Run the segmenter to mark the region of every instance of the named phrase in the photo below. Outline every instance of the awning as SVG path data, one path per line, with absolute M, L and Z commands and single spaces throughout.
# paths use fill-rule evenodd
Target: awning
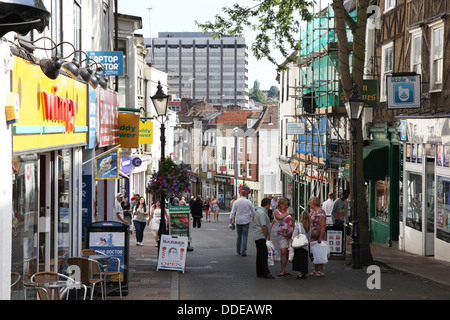
M 42 33 L 49 24 L 50 13 L 46 8 L 42 0 L 2 0 L 0 3 L 0 37 L 11 31 L 14 31 L 22 35 L 28 34 L 31 30 L 35 29 L 39 32 Z
M 380 180 L 384 180 L 388 174 L 389 158 L 389 148 L 387 145 L 373 144 L 363 148 L 364 170 L 364 177 L 365 181 L 374 180 L 372 181 Z M 350 162 L 350 158 L 348 158 L 343 175 L 345 178 L 349 178 Z

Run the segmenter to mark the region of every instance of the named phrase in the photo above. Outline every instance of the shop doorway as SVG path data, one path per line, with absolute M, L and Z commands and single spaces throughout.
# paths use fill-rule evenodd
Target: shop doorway
M 427 163 L 426 164 L 425 195 L 425 206 L 424 210 L 425 220 L 425 229 L 424 227 L 425 235 L 425 256 L 434 256 L 434 240 L 435 236 L 434 231 L 434 221 L 435 217 L 434 213 L 435 193 L 435 167 L 434 158 L 426 158 Z

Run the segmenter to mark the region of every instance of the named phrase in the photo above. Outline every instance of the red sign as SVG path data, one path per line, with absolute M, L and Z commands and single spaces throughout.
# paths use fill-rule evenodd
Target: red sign
M 99 87 L 98 91 L 99 97 L 99 126 L 98 124 L 99 132 L 99 147 L 103 147 L 108 146 L 115 145 L 119 143 L 119 108 L 118 95 L 116 92 L 105 90 Z
M 77 108 L 77 102 L 73 100 L 61 97 L 51 94 L 45 92 L 41 92 L 41 100 L 44 108 L 44 120 L 59 121 L 65 122 L 66 132 L 73 132 L 75 127 L 75 112 Z

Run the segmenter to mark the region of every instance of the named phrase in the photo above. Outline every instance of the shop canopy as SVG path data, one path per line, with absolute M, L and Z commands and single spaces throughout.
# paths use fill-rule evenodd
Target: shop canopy
M 50 13 L 46 8 L 42 0 L 2 0 L 0 3 L 0 38 L 10 31 L 14 31 L 22 35 L 28 34 L 31 30 L 35 29 L 41 33 L 42 33 L 49 24 Z
M 389 146 L 382 144 L 374 144 L 364 147 L 363 151 L 364 167 L 364 177 L 365 181 L 374 180 L 372 181 L 380 180 L 384 180 L 388 174 L 389 158 Z M 350 158 L 348 158 L 346 166 L 343 175 L 345 178 L 349 178 Z

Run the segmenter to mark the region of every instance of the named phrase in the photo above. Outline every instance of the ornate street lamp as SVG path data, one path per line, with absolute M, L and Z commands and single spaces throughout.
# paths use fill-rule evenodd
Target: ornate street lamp
M 357 134 L 357 122 L 360 118 L 365 101 L 358 96 L 358 88 L 355 83 L 354 86 L 352 96 L 344 103 L 347 111 L 348 117 L 351 121 L 352 145 L 352 189 L 353 211 L 352 245 L 352 269 L 362 269 L 360 236 L 359 231 L 357 212 L 357 188 L 356 165 L 356 156 Z
M 158 89 L 155 95 L 151 97 L 151 99 L 155 108 L 157 115 L 161 117 L 161 121 L 157 120 L 161 123 L 161 139 L 160 137 L 161 145 L 161 152 L 160 169 L 161 165 L 165 160 L 165 146 L 166 142 L 165 133 L 165 121 L 167 121 L 167 111 L 169 99 L 169 95 L 166 95 L 164 92 L 160 81 L 159 80 L 157 88 Z M 159 230 L 158 251 L 160 246 L 161 236 L 168 233 L 167 232 L 165 217 L 165 192 L 161 191 L 160 197 L 161 207 L 161 216 Z

